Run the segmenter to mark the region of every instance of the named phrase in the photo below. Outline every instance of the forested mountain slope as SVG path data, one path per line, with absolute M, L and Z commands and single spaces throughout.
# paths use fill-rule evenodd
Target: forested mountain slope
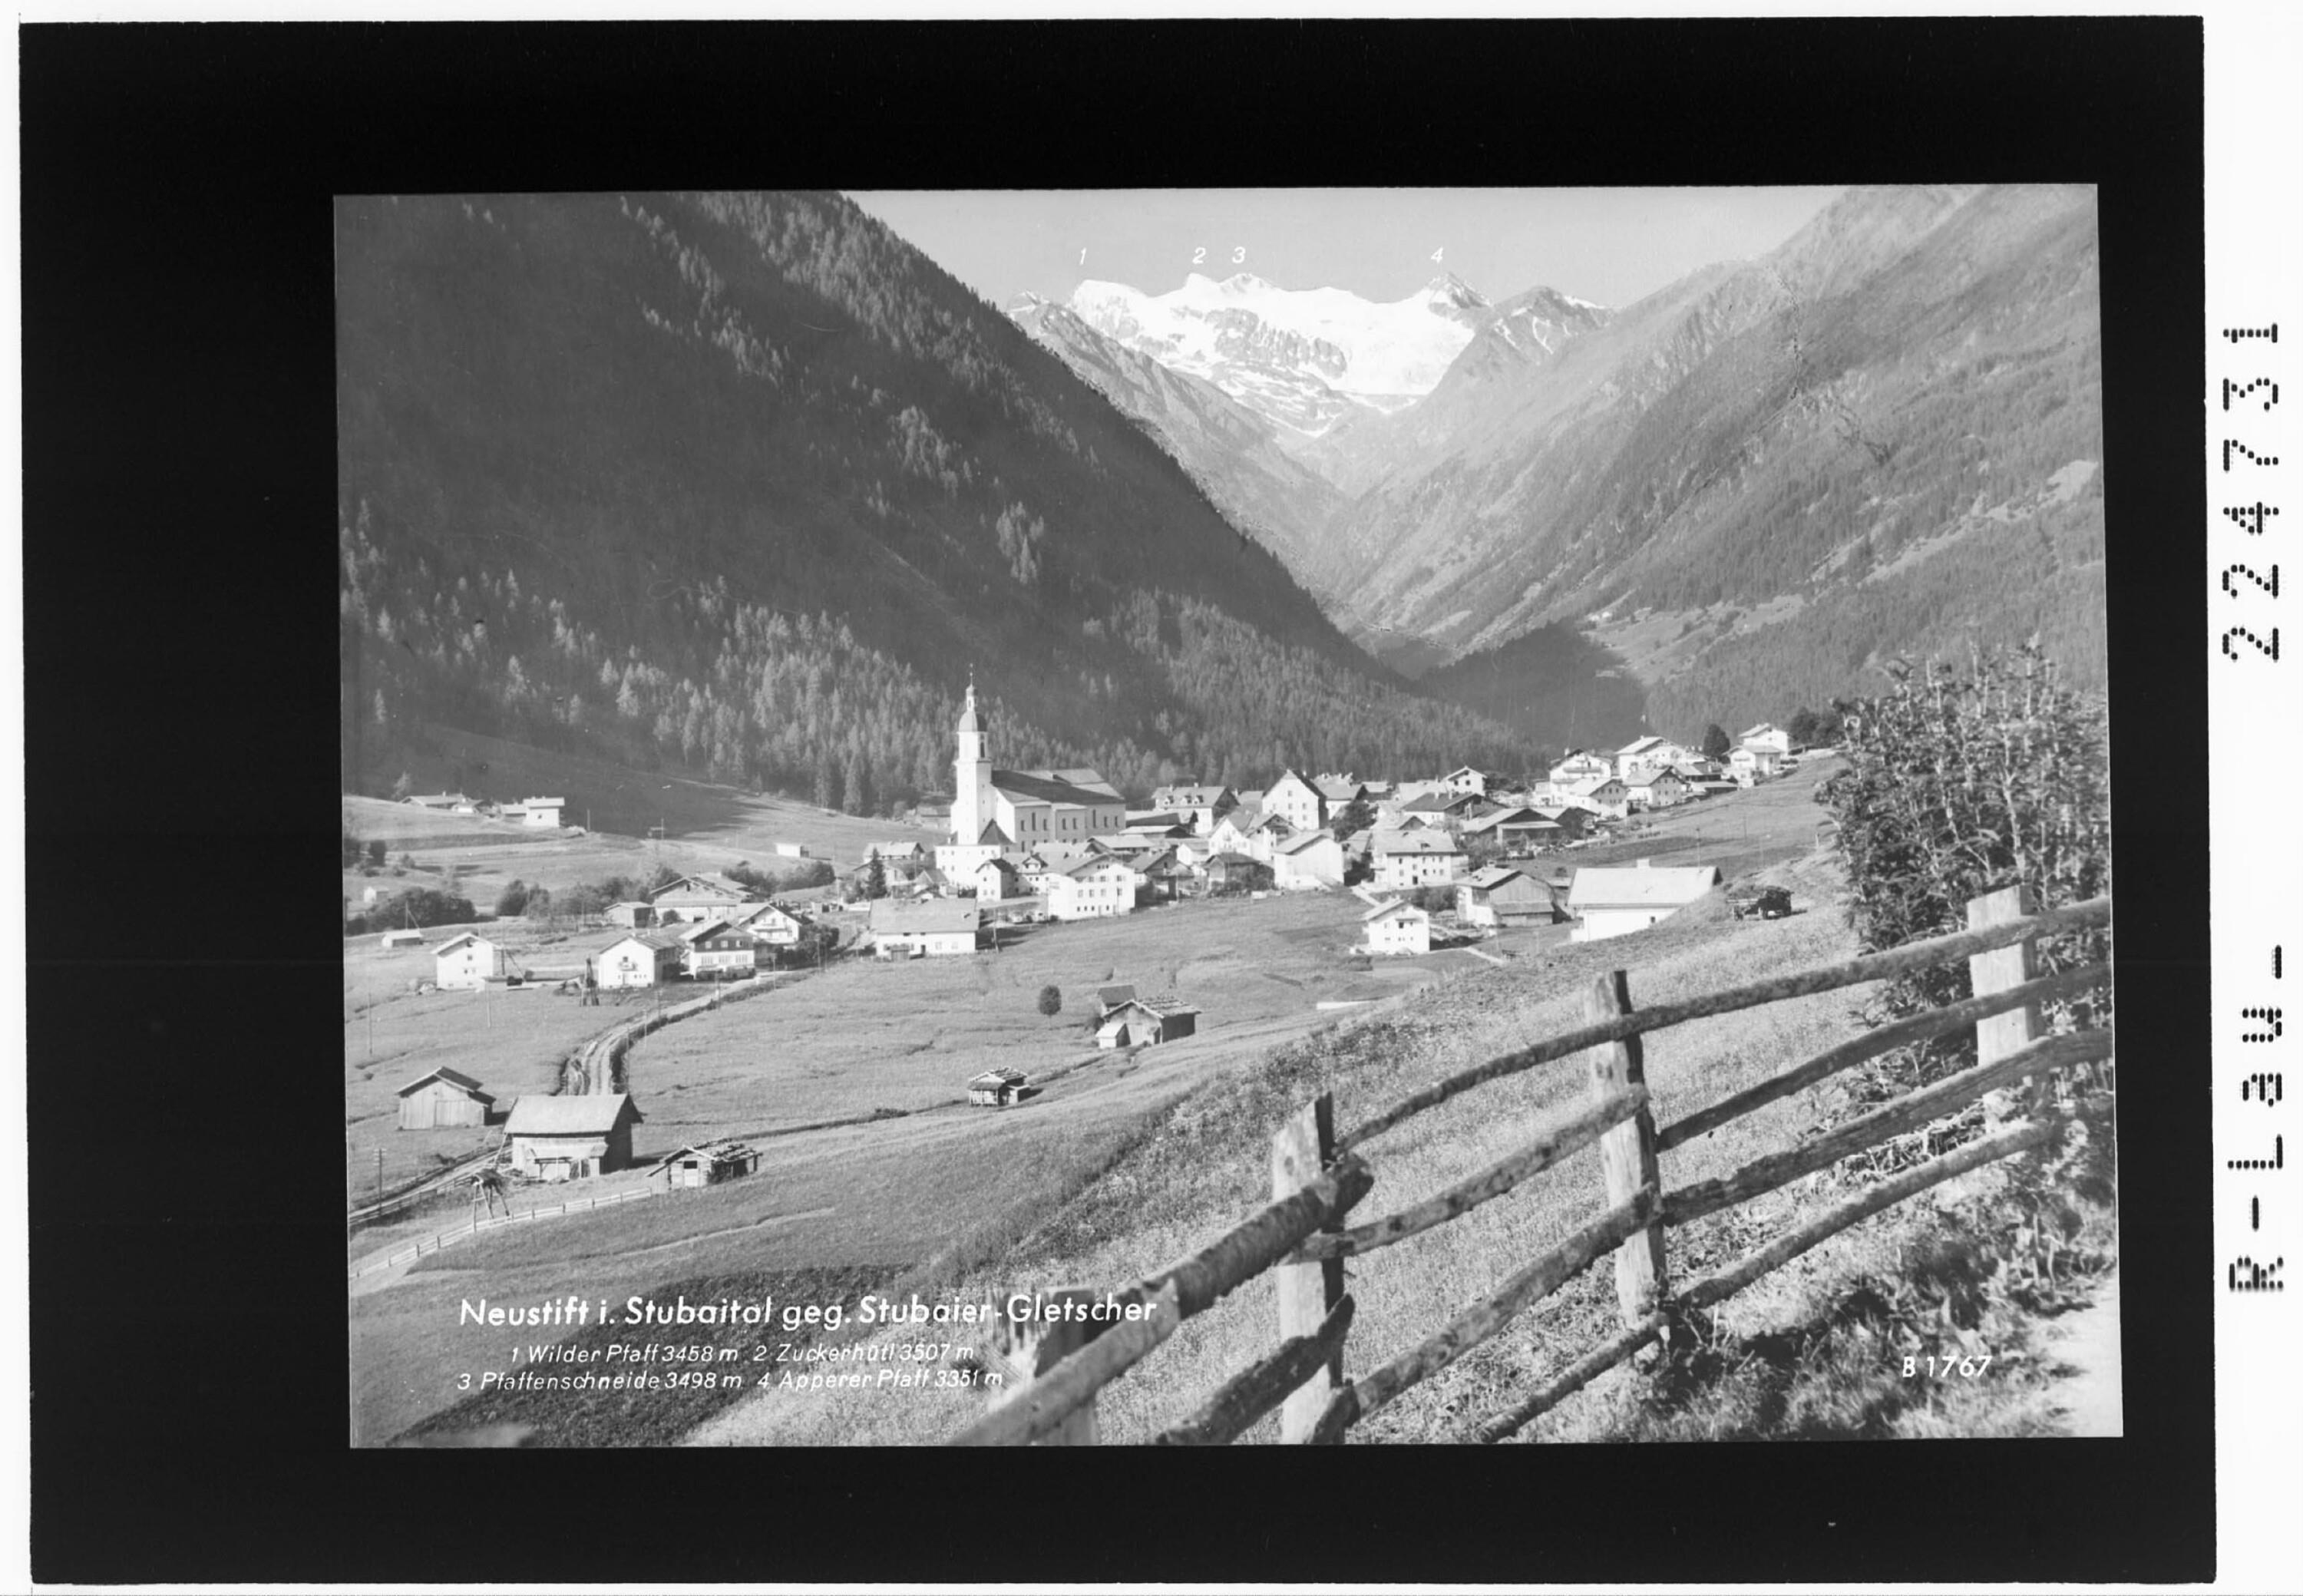
M 1342 637 L 1272 554 L 1227 524 L 1184 471 L 1094 391 L 921 254 L 837 195 L 376 198 L 338 205 L 340 521 L 345 788 L 377 790 L 430 720 L 638 762 L 676 757 L 729 779 L 871 806 L 948 784 L 951 723 L 973 665 L 1003 764 L 1092 764 L 1133 791 L 1179 773 L 1252 783 L 1286 765 L 1390 770 L 1518 756 L 1495 724 L 1413 696 Z

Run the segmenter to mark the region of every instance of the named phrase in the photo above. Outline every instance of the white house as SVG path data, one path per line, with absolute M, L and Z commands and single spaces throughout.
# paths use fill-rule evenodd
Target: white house
M 1759 781 L 1771 778 L 1779 773 L 1784 756 L 1768 747 L 1746 745 L 1738 747 L 1730 756 L 1728 765 L 1733 779 L 1740 784 L 1749 786 Z
M 1135 910 L 1141 877 L 1125 860 L 1107 855 L 1089 858 L 1047 878 L 1046 894 L 1049 918 L 1059 920 L 1122 916 Z
M 1447 832 L 1429 828 L 1411 831 L 1378 832 L 1371 846 L 1376 887 L 1390 890 L 1409 890 L 1425 885 L 1450 883 L 1461 874 L 1468 857 L 1461 846 Z
M 1497 926 L 1548 924 L 1553 919 L 1553 895 L 1548 886 L 1534 875 L 1510 866 L 1493 866 L 1460 881 L 1456 886 L 1456 911 L 1459 925 Z
M 692 978 L 720 978 L 753 974 L 757 967 L 757 950 L 760 940 L 749 927 L 722 919 L 711 919 L 683 926 L 678 933 L 685 947 L 686 969 Z
M 1395 899 L 1371 909 L 1362 916 L 1365 948 L 1371 953 L 1385 955 L 1421 955 L 1430 952 L 1430 914 L 1403 899 Z
M 1666 768 L 1643 775 L 1638 780 L 1628 784 L 1627 794 L 1631 804 L 1648 808 L 1670 807 L 1688 801 L 1693 796 L 1688 782 L 1673 769 Z
M 1277 815 L 1285 819 L 1294 832 L 1317 830 L 1327 819 L 1327 801 L 1317 786 L 1291 770 L 1286 772 L 1263 795 L 1262 812 L 1267 816 Z
M 650 893 L 649 901 L 658 924 L 692 921 L 726 916 L 754 898 L 749 888 L 725 876 L 709 873 L 685 875 Z
M 1556 787 L 1615 774 L 1613 761 L 1607 756 L 1588 750 L 1578 750 L 1570 753 L 1548 770 L 1549 781 Z
M 1310 832 L 1273 846 L 1271 860 L 1276 885 L 1284 889 L 1340 887 L 1343 882 L 1346 864 L 1343 845 L 1327 832 Z
M 672 933 L 654 931 L 631 933 L 609 945 L 591 959 L 595 984 L 603 988 L 641 988 L 668 982 L 679 967 L 686 948 L 678 936 Z
M 1717 866 L 1655 867 L 1643 858 L 1631 868 L 1594 867 L 1577 870 L 1568 894 L 1568 909 L 1576 918 L 1572 941 L 1595 941 L 1646 929 L 1703 896 L 1720 882 Z
M 1554 785 L 1555 798 L 1565 806 L 1580 807 L 1604 817 L 1621 819 L 1627 815 L 1630 801 L 1630 789 L 1620 779 L 1610 776 Z
M 1486 797 L 1492 779 L 1488 773 L 1466 765 L 1449 773 L 1435 784 L 1457 796 Z
M 1787 756 L 1792 751 L 1791 737 L 1787 730 L 1767 722 L 1762 722 L 1745 730 L 1737 738 L 1738 746 L 1770 751 L 1779 757 Z
M 481 990 L 490 980 L 502 978 L 510 973 L 503 950 L 496 944 L 476 933 L 466 932 L 455 937 L 435 950 L 435 985 L 443 990 Z
M 728 915 L 729 923 L 746 928 L 761 943 L 772 948 L 790 948 L 798 944 L 807 923 L 799 916 L 772 903 L 744 906 Z
M 1635 785 L 1660 771 L 1679 766 L 1698 757 L 1698 752 L 1658 736 L 1645 736 L 1616 751 L 1614 773 L 1630 785 Z
M 426 940 L 420 930 L 404 928 L 385 932 L 381 937 L 380 945 L 387 950 L 423 944 Z
M 939 957 L 971 954 L 977 950 L 982 918 L 974 901 L 963 899 L 929 899 L 910 902 L 884 899 L 872 901 L 868 924 L 878 957 Z
M 561 823 L 561 813 L 567 804 L 563 797 L 530 797 L 522 801 L 524 823 L 531 828 L 558 828 Z
M 994 857 L 978 865 L 974 871 L 956 874 L 954 878 L 966 890 L 971 890 L 977 899 L 985 902 L 995 902 L 1023 894 L 1022 877 L 1014 862 L 1003 857 Z
M 1152 794 L 1153 810 L 1177 814 L 1188 819 L 1196 833 L 1202 836 L 1209 834 L 1221 816 L 1237 804 L 1236 795 L 1227 786 L 1185 783 L 1159 787 Z
M 970 876 L 986 861 L 1000 858 L 1013 849 L 1013 841 L 994 823 L 987 823 L 973 841 L 940 844 L 933 850 L 934 866 L 954 879 Z

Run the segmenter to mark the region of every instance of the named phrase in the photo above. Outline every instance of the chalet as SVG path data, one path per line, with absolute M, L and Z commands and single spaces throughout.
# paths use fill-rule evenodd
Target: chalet
M 808 923 L 799 916 L 773 902 L 745 905 L 727 914 L 728 923 L 745 928 L 763 945 L 774 949 L 797 947 Z
M 438 1068 L 399 1088 L 398 1128 L 404 1130 L 483 1127 L 494 1099 L 482 1089 L 478 1082 L 454 1070 Z
M 1537 806 L 1537 814 L 1557 825 L 1565 840 L 1577 840 L 1589 834 L 1595 817 L 1592 811 L 1577 806 L 1548 805 Z
M 1661 921 L 1717 886 L 1721 877 L 1717 866 L 1654 867 L 1644 858 L 1630 868 L 1588 868 L 1576 871 L 1566 904 L 1576 922 L 1572 939 L 1578 942 L 1595 941 L 1642 930 Z
M 1157 1044 L 1194 1035 L 1200 1010 L 1173 999 L 1131 998 L 1103 1014 L 1096 1036 L 1101 1049 Z
M 1793 750 L 1790 732 L 1769 722 L 1761 722 L 1743 731 L 1736 739 L 1739 747 L 1771 752 L 1779 758 L 1789 756 Z
M 1320 795 L 1324 807 L 1323 823 L 1351 804 L 1361 801 L 1366 795 L 1366 785 L 1346 773 L 1340 774 L 1329 773 L 1312 778 L 1312 784 Z
M 1689 782 L 1674 769 L 1666 768 L 1645 775 L 1626 786 L 1629 803 L 1645 808 L 1671 807 L 1689 801 L 1693 795 Z
M 1281 817 L 1294 832 L 1317 830 L 1327 819 L 1326 800 L 1318 787 L 1290 769 L 1263 794 L 1262 815 Z
M 1628 814 L 1630 799 L 1629 787 L 1618 778 L 1609 776 L 1562 784 L 1554 783 L 1555 797 L 1566 807 L 1582 808 L 1602 818 L 1624 819 Z
M 685 946 L 685 970 L 694 979 L 718 979 L 750 975 L 756 970 L 759 939 L 748 926 L 713 917 L 684 927 L 677 933 Z
M 1273 847 L 1271 863 L 1275 884 L 1283 889 L 1312 889 L 1342 886 L 1346 865 L 1343 845 L 1326 831 L 1312 831 L 1279 843 Z
M 1046 894 L 1056 878 L 1089 860 L 1108 857 L 1110 850 L 1092 838 L 1076 841 L 1043 843 L 1023 856 L 1017 866 L 1026 892 Z
M 1424 794 L 1399 804 L 1396 809 L 1402 820 L 1416 820 L 1427 825 L 1453 826 L 1466 818 L 1480 801 L 1478 795 L 1436 791 Z
M 1512 806 L 1464 823 L 1460 832 L 1465 839 L 1491 834 L 1507 851 L 1555 845 L 1567 839 L 1562 825 L 1531 806 Z
M 1163 846 L 1126 858 L 1139 882 L 1139 900 L 1174 902 L 1197 878 L 1197 870 L 1178 849 Z
M 1430 952 L 1430 917 L 1428 912 L 1402 899 L 1379 904 L 1362 916 L 1364 946 L 1370 953 L 1386 955 L 1421 955 Z
M 380 940 L 380 945 L 386 950 L 423 944 L 426 940 L 421 931 L 409 928 L 384 932 Z
M 1552 923 L 1558 918 L 1552 892 L 1547 884 L 1528 873 L 1508 866 L 1493 866 L 1464 879 L 1456 887 L 1457 920 L 1461 924 L 1502 927 Z
M 1047 877 L 1047 910 L 1050 919 L 1067 920 L 1123 916 L 1134 911 L 1142 878 L 1125 860 L 1106 854 L 1087 859 Z
M 975 1106 L 1007 1106 L 1018 1099 L 1028 1080 L 1023 1072 L 1008 1068 L 997 1068 L 973 1077 L 968 1082 L 970 1104 Z
M 978 949 L 981 934 L 981 915 L 974 902 L 968 899 L 930 899 L 912 904 L 882 899 L 871 903 L 869 926 L 877 957 L 940 957 L 972 954 Z
M 1453 882 L 1461 872 L 1467 857 L 1460 845 L 1444 832 L 1424 829 L 1413 831 L 1379 832 L 1372 844 L 1375 885 L 1387 890 L 1405 890 Z
M 628 1094 L 595 1093 L 546 1096 L 522 1096 L 515 1102 L 503 1130 L 513 1169 L 530 1178 L 554 1181 L 606 1174 L 632 1166 L 631 1127 L 644 1119 Z
M 1278 846 L 1295 835 L 1300 829 L 1283 815 L 1266 808 L 1248 830 L 1246 852 L 1269 865 Z
M 1733 750 L 1727 764 L 1733 780 L 1740 786 L 1748 786 L 1776 775 L 1782 768 L 1784 756 L 1770 747 L 1744 745 Z
M 435 950 L 435 985 L 444 990 L 483 990 L 490 980 L 501 980 L 512 972 L 512 967 L 499 945 L 476 933 L 464 932 Z
M 1186 819 L 1197 835 L 1210 834 L 1222 816 L 1238 805 L 1238 797 L 1228 786 L 1185 783 L 1160 787 L 1154 790 L 1152 800 L 1154 810 L 1174 813 Z
M 561 825 L 561 815 L 567 801 L 561 797 L 529 797 L 522 804 L 524 823 L 534 828 L 556 828 Z
M 1270 865 L 1242 852 L 1218 852 L 1211 855 L 1202 870 L 1211 892 L 1227 892 L 1261 890 L 1271 882 L 1274 874 Z
M 404 805 L 443 813 L 477 814 L 478 807 L 477 801 L 460 792 L 444 792 L 427 795 L 413 795 L 401 800 Z
M 1261 814 L 1260 808 L 1242 803 L 1223 815 L 1211 831 L 1209 840 L 1211 853 L 1247 854 L 1250 836 Z
M 603 988 L 642 988 L 665 984 L 679 969 L 686 950 L 678 934 L 664 931 L 636 931 L 610 944 L 589 960 L 595 984 Z
M 751 1175 L 759 1168 L 760 1153 L 740 1141 L 685 1146 L 662 1159 L 652 1173 L 663 1173 L 671 1188 L 702 1187 Z
M 1438 784 L 1451 794 L 1459 797 L 1485 797 L 1493 777 L 1469 765 L 1456 769 L 1438 780 Z
M 635 929 L 647 928 L 655 923 L 655 908 L 645 900 L 621 900 L 609 907 L 605 912 L 606 918 L 613 923 Z

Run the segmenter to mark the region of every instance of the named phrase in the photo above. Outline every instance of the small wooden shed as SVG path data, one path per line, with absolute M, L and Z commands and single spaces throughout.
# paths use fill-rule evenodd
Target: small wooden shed
M 755 1172 L 761 1158 L 757 1151 L 738 1141 L 709 1144 L 689 1144 L 667 1156 L 659 1166 L 671 1187 L 701 1187 L 747 1176 Z
M 399 1129 L 410 1130 L 485 1126 L 487 1111 L 495 1100 L 475 1079 L 443 1067 L 413 1080 L 399 1089 Z
M 970 1104 L 979 1106 L 1006 1106 L 1017 1100 L 1027 1079 L 1024 1073 L 1012 1068 L 1001 1068 L 987 1071 L 974 1077 L 968 1082 Z
M 1098 1032 L 1098 1047 L 1107 1050 L 1135 1045 L 1149 1045 L 1178 1040 L 1194 1034 L 1199 1009 L 1173 1000 L 1153 1000 L 1136 997 L 1117 1006 L 1104 1015 Z
M 553 1181 L 611 1173 L 632 1165 L 631 1127 L 644 1118 L 626 1094 L 589 1094 L 550 1096 L 523 1096 L 515 1102 L 504 1129 L 513 1167 L 528 1178 Z

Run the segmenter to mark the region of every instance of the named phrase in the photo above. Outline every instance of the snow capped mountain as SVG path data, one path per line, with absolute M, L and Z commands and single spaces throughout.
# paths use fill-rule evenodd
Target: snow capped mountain
M 1287 290 L 1243 272 L 1222 281 L 1192 273 L 1181 287 L 1156 297 L 1116 282 L 1084 281 L 1072 294 L 1068 308 L 1096 332 L 1165 366 L 1210 381 L 1255 412 L 1306 436 L 1319 436 L 1357 409 L 1388 414 L 1406 408 L 1430 392 L 1493 312 L 1488 300 L 1449 272 L 1402 300 L 1377 304 L 1342 289 Z

